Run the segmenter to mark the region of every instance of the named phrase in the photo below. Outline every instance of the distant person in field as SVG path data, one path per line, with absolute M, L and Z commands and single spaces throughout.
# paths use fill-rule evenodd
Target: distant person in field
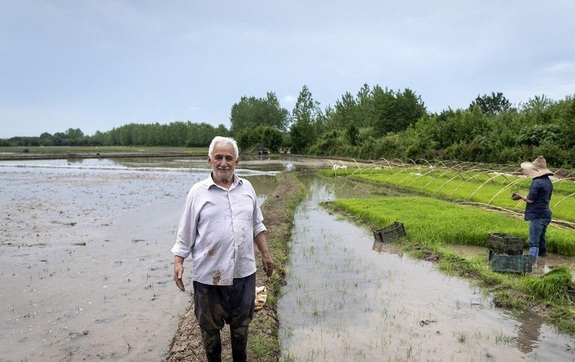
M 526 206 L 524 215 L 524 219 L 530 222 L 529 227 L 529 252 L 535 265 L 537 258 L 546 256 L 547 246 L 546 233 L 547 227 L 551 221 L 552 215 L 549 205 L 553 190 L 553 185 L 549 176 L 554 175 L 547 167 L 547 163 L 543 156 L 539 156 L 532 162 L 523 162 L 521 165 L 522 173 L 533 179 L 527 196 L 517 193 L 513 193 L 512 200 L 522 200 L 526 202 Z
M 221 361 L 221 344 L 220 331 L 226 323 L 230 325 L 232 357 L 234 362 L 247 360 L 246 348 L 248 336 L 248 328 L 254 314 L 256 290 L 256 260 L 254 250 L 254 243 L 260 252 L 264 269 L 269 277 L 273 274 L 274 266 L 267 245 L 262 213 L 254 189 L 249 181 L 238 177 L 234 171 L 239 161 L 237 144 L 233 138 L 215 137 L 210 144 L 208 152 L 208 163 L 211 167 L 211 173 L 207 178 L 193 185 L 188 194 L 181 218 L 175 244 L 171 250 L 174 255 L 174 268 L 173 277 L 177 286 L 183 291 L 184 259 L 190 256 L 192 260 L 192 270 L 194 305 L 194 310 L 201 332 L 207 361 Z

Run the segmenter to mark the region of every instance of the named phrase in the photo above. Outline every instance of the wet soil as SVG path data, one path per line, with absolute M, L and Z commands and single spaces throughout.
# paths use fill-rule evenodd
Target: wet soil
M 169 252 L 174 242 L 180 213 L 187 193 L 193 183 L 207 176 L 205 169 L 126 168 L 121 164 L 104 160 L 90 160 L 83 162 L 64 162 L 41 161 L 18 164 L 5 163 L 0 166 L 0 202 L 4 213 L 0 226 L 0 274 L 2 281 L 0 292 L 0 361 L 46 361 L 115 360 L 150 361 L 164 361 L 175 333 L 190 304 L 190 293 L 180 293 L 172 281 L 173 255 Z M 261 203 L 275 186 L 275 173 L 257 172 L 245 172 L 258 190 Z
M 183 198 L 194 179 L 189 173 L 114 171 L 47 168 L 0 168 L 0 197 L 5 215 L 0 226 L 1 267 L 0 314 L 0 361 L 142 360 L 162 360 L 181 315 L 189 302 L 189 295 L 172 293 L 170 246 L 173 242 Z

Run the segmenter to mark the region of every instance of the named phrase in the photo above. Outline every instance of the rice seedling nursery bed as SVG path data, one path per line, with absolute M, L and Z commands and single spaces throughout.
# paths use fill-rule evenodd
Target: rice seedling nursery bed
M 471 202 L 476 202 L 520 212 L 524 211 L 524 201 L 511 201 L 511 193 L 518 191 L 526 194 L 531 183 L 531 179 L 512 173 L 490 170 L 480 170 L 474 169 L 463 171 L 454 170 L 449 168 L 426 167 L 427 168 L 415 167 L 399 167 L 367 168 L 354 170 L 344 169 L 325 171 L 322 172 L 327 175 L 339 175 L 381 184 L 391 185 L 409 190 L 423 193 L 432 196 Z M 575 223 L 575 182 L 570 178 L 555 178 L 554 183 L 554 191 L 551 203 L 554 219 Z

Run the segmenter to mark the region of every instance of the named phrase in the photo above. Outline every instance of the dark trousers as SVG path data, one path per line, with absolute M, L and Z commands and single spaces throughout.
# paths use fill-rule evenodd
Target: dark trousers
M 253 317 L 255 300 L 255 285 L 256 281 L 255 273 L 247 277 L 235 279 L 232 286 L 216 286 L 193 282 L 194 294 L 194 312 L 202 333 L 203 343 L 208 361 L 221 361 L 221 343 L 220 332 L 225 323 L 230 324 L 231 342 L 233 361 L 246 361 L 247 357 L 246 351 L 249 325 Z

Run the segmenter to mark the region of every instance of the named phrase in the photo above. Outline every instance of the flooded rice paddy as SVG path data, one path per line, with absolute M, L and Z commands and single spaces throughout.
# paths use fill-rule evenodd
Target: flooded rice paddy
M 151 165 L 146 161 L 83 160 L 75 163 L 54 161 L 0 162 L 0 201 L 4 211 L 0 228 L 0 361 L 78 361 L 83 360 L 162 361 L 180 320 L 190 301 L 190 294 L 178 292 L 172 282 L 172 246 L 182 205 L 190 185 L 207 175 L 205 161 L 174 161 Z M 318 203 L 338 197 L 362 195 L 366 191 L 350 183 L 311 177 L 307 183 L 308 197 L 297 210 L 287 284 L 279 301 L 281 356 L 282 361 L 570 361 L 575 359 L 572 338 L 557 333 L 537 316 L 527 313 L 518 317 L 494 307 L 489 298 L 463 280 L 441 274 L 432 263 L 413 260 L 387 245 L 375 245 L 371 232 L 327 211 Z M 240 172 L 254 183 L 262 202 L 274 190 L 275 172 L 293 168 L 292 163 L 276 164 L 259 161 L 246 164 Z
M 73 164 L 56 160 L 21 163 L 0 163 L 0 201 L 3 213 L 0 230 L 0 361 L 84 361 L 103 360 L 126 361 L 160 361 L 164 359 L 179 322 L 190 302 L 190 294 L 179 292 L 172 282 L 173 255 L 169 252 L 174 242 L 180 213 L 187 193 L 191 185 L 208 174 L 207 169 L 169 169 L 127 168 L 110 160 L 86 160 Z M 275 186 L 274 172 L 243 171 L 260 191 L 260 202 Z
M 329 212 L 318 203 L 338 197 L 336 192 L 351 196 L 349 190 L 312 180 L 309 185 L 308 199 L 298 208 L 291 245 L 292 251 L 287 283 L 279 302 L 282 361 L 573 361 L 575 356 L 572 339 L 556 332 L 532 312 L 517 316 L 493 306 L 490 298 L 464 280 L 442 274 L 432 262 L 414 260 L 398 252 L 392 245 L 375 242 L 371 232 Z

